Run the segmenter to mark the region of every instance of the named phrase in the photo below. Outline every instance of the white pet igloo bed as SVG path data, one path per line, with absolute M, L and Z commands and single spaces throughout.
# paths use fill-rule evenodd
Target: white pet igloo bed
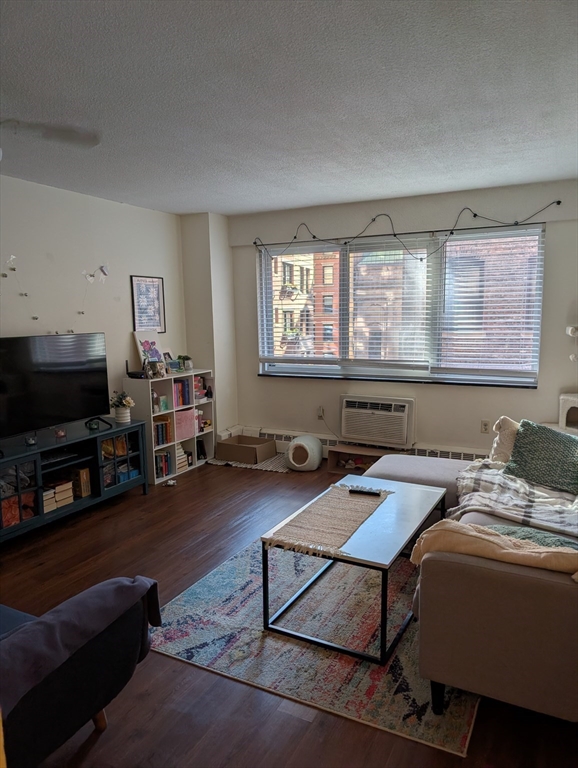
M 293 439 L 288 448 L 286 455 L 286 463 L 289 468 L 296 471 L 309 471 L 316 470 L 321 463 L 323 457 L 322 450 L 322 445 L 319 439 L 310 435 L 302 435 Z

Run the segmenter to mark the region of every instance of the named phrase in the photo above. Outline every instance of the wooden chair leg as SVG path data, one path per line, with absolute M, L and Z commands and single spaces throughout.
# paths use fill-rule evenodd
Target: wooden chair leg
M 104 709 L 103 709 L 93 716 L 92 720 L 95 726 L 95 730 L 99 732 L 103 732 L 107 727 L 107 719 L 106 714 Z
M 444 703 L 445 685 L 431 680 L 430 684 L 431 688 L 432 708 L 433 713 L 437 715 L 442 715 L 444 711 Z

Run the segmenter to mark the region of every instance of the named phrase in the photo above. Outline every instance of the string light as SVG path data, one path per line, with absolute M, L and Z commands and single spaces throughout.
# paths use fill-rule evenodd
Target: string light
M 389 219 L 393 237 L 399 241 L 405 251 L 414 259 L 422 261 L 434 255 L 443 248 L 451 236 L 455 235 L 455 230 L 463 213 L 468 210 L 474 218 L 479 218 L 503 226 L 518 226 L 527 222 L 553 205 L 562 205 L 562 200 L 555 200 L 524 219 L 507 222 L 488 217 L 476 212 L 468 206 L 463 207 L 457 217 L 454 224 L 449 231 L 443 243 L 436 249 L 424 257 L 416 255 L 408 248 L 395 231 L 393 220 L 388 213 L 380 213 L 371 218 L 367 225 L 356 235 L 349 239 L 325 239 L 317 237 L 305 222 L 301 222 L 298 226 L 292 239 L 283 251 L 273 256 L 261 238 L 257 237 L 253 242 L 254 247 L 261 248 L 271 258 L 276 258 L 285 254 L 297 240 L 300 229 L 304 226 L 312 240 L 338 246 L 350 245 L 363 235 L 378 218 L 383 217 Z M 441 232 L 446 230 L 437 230 Z

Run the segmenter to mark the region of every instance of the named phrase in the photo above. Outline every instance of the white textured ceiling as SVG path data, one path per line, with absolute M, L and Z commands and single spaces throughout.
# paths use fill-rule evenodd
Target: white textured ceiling
M 131 204 L 178 213 L 208 211 L 231 214 L 569 178 L 577 175 L 577 0 L 3 0 L 1 4 L 2 46 L 0 118 L 73 125 L 102 132 L 101 144 L 91 150 L 2 131 L 2 174 Z

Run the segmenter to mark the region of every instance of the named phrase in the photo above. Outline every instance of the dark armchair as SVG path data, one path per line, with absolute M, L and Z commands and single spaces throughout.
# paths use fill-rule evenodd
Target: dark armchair
M 59 747 L 92 718 L 97 731 L 106 728 L 104 709 L 119 693 L 132 676 L 137 665 L 149 651 L 148 624 L 161 625 L 156 582 L 143 577 L 111 579 L 86 590 L 38 618 L 0 605 L 0 704 L 2 711 L 7 765 L 22 768 L 36 765 Z

